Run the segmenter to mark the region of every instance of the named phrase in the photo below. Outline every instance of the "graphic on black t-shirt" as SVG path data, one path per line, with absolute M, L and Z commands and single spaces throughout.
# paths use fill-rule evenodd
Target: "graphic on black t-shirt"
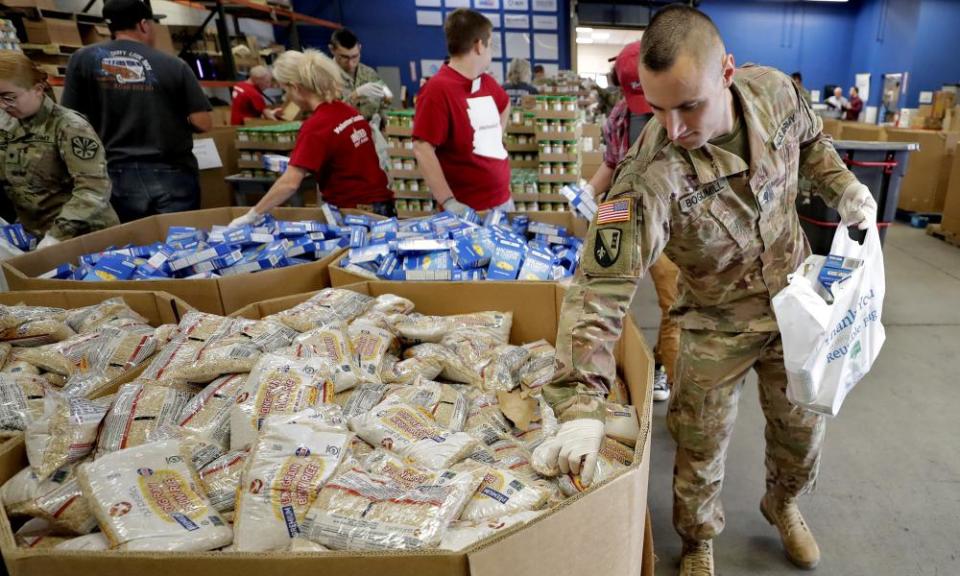
M 103 50 L 98 59 L 98 67 L 95 72 L 100 82 L 107 84 L 110 88 L 124 90 L 152 91 L 157 83 L 157 79 L 150 63 L 145 57 L 138 53 L 120 49 Z

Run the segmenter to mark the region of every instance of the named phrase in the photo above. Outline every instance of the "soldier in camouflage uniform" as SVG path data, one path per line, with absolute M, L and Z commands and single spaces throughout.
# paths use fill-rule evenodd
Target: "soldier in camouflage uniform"
M 724 461 L 744 377 L 752 367 L 758 373 L 761 405 L 766 419 L 767 490 L 760 511 L 780 532 L 788 557 L 800 567 L 812 568 L 819 562 L 819 549 L 797 506 L 795 498 L 809 489 L 816 478 L 824 429 L 823 417 L 788 404 L 782 343 L 770 301 L 810 252 L 794 208 L 800 176 L 811 181 L 828 204 L 838 208 L 844 221 L 865 227 L 876 220 L 876 206 L 869 192 L 845 166 L 797 87 L 783 74 L 771 68 L 748 66 L 736 70 L 710 18 L 691 8 L 676 6 L 660 10 L 643 36 L 641 51 L 640 79 L 655 116 L 622 163 L 590 229 L 579 273 L 564 299 L 557 339 L 557 375 L 543 393 L 561 420 L 561 431 L 534 454 L 535 465 L 583 472 L 583 480 L 589 483 L 603 433 L 603 397 L 615 380 L 614 349 L 638 282 L 663 252 L 681 269 L 680 297 L 673 310 L 682 326 L 679 378 L 669 407 L 668 427 L 677 444 L 674 478 L 674 525 L 684 541 L 681 575 L 713 575 L 712 539 L 724 528 L 724 515 L 719 496 L 724 476 Z
M 332 35 L 329 48 L 333 57 L 341 71 L 343 100 L 355 108 L 370 122 L 377 113 L 382 117 L 389 104 L 382 80 L 374 69 L 360 62 L 361 46 L 356 36 L 350 31 L 346 29 L 339 29 Z
M 106 167 L 104 149 L 95 131 L 83 117 L 73 111 L 58 105 L 44 93 L 46 75 L 20 53 L 5 50 L 0 55 L 0 100 L 6 119 L 0 126 L 0 148 L 4 152 L 0 167 L 0 182 L 15 208 L 19 220 L 30 233 L 43 238 L 39 247 L 45 247 L 76 236 L 118 224 L 118 218 L 109 202 L 111 186 Z

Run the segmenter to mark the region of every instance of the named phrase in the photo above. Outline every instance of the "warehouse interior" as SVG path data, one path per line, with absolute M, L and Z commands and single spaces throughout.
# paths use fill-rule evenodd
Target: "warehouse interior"
M 960 0 L 0 0 L 0 572 L 14 576 L 133 574 L 141 576 L 257 573 L 458 576 L 605 574 L 613 576 L 783 576 L 805 572 L 849 576 L 960 576 L 960 390 L 956 385 L 960 312 Z M 651 37 L 673 47 L 651 55 Z M 663 21 L 685 23 L 666 35 Z

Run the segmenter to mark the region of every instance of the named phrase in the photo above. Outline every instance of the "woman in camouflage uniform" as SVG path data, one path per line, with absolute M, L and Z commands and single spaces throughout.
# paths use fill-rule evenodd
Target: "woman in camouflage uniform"
M 46 93 L 46 74 L 20 52 L 0 50 L 0 109 L 5 113 L 0 121 L 0 183 L 14 206 L 18 219 L 30 233 L 42 238 L 39 248 L 56 244 L 60 241 L 117 224 L 119 220 L 110 204 L 110 182 L 106 168 L 104 149 L 100 140 L 90 124 L 79 114 L 56 104 Z

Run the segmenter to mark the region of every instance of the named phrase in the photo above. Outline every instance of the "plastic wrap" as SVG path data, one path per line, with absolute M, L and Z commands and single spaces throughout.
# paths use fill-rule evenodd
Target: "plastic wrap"
M 470 406 L 470 402 L 455 386 L 436 382 L 420 378 L 413 385 L 396 387 L 386 393 L 387 398 L 395 397 L 408 404 L 420 406 L 427 410 L 439 425 L 454 432 L 463 431 Z
M 233 374 L 217 378 L 189 400 L 183 407 L 176 419 L 177 425 L 225 448 L 229 446 L 230 434 L 230 415 L 238 394 L 247 380 L 248 374 Z
M 121 386 L 116 395 L 108 413 L 104 419 L 97 443 L 96 458 L 101 457 L 105 454 L 147 443 L 153 431 L 166 424 L 173 424 L 192 395 L 192 389 L 184 385 L 173 384 L 169 386 L 156 384 L 143 380 L 138 380 Z
M 241 476 L 248 454 L 245 450 L 229 452 L 198 470 L 202 486 L 212 506 L 219 512 L 232 512 L 235 507 L 237 491 L 240 485 Z
M 348 332 L 359 364 L 362 381 L 375 384 L 383 383 L 381 376 L 388 355 L 395 342 L 394 334 L 366 322 L 355 322 L 349 326 Z
M 51 387 L 45 378 L 31 375 L 22 375 L 0 374 L 0 429 L 10 431 L 21 431 L 26 429 L 28 422 L 34 421 L 42 417 L 44 409 L 44 400 Z
M 460 519 L 476 521 L 500 517 L 517 512 L 536 510 L 542 507 L 548 501 L 549 493 L 533 483 L 525 476 L 513 472 L 507 469 L 488 469 L 483 481 L 466 506 Z
M 604 426 L 606 436 L 621 443 L 631 447 L 635 446 L 637 438 L 640 432 L 639 421 L 636 410 L 633 406 L 611 403 L 607 403 L 606 405 L 605 428 Z
M 555 360 L 556 352 L 554 347 L 544 340 L 523 345 L 530 355 L 528 361 L 519 371 L 520 384 L 529 390 L 538 390 L 551 381 L 555 371 Z
M 489 361 L 484 367 L 482 372 L 484 389 L 488 391 L 510 391 L 520 385 L 520 371 L 527 363 L 530 357 L 529 351 L 523 347 L 508 345 L 501 345 L 491 352 Z
M 290 309 L 267 318 L 278 321 L 300 332 L 305 332 L 341 321 L 349 322 L 367 311 L 373 303 L 373 298 L 348 290 L 332 288 L 328 288 L 321 291 L 306 301 Z
M 525 524 L 535 519 L 544 512 L 534 511 L 521 511 L 507 516 L 477 521 L 468 521 L 464 520 L 453 522 L 450 526 L 439 545 L 440 549 L 455 551 L 463 550 L 484 539 L 501 533 L 515 526 Z
M 112 396 L 95 400 L 67 397 L 60 395 L 48 395 L 44 400 L 43 416 L 38 420 L 28 423 L 25 433 L 26 453 L 31 466 L 40 478 L 46 478 L 59 468 L 68 464 L 82 460 L 94 450 L 96 443 L 99 426 L 106 415 L 112 401 Z
M 442 365 L 441 378 L 449 381 L 478 386 L 482 386 L 482 378 L 479 371 L 471 367 L 454 352 L 445 346 L 438 344 L 424 343 L 408 349 L 404 352 L 404 357 L 408 359 L 414 358 Z
M 53 547 L 57 550 L 74 551 L 104 551 L 109 549 L 109 543 L 106 537 L 101 533 L 99 532 L 73 538 L 62 542 Z
M 358 359 L 345 322 L 337 321 L 325 327 L 310 331 L 296 338 L 294 349 L 298 358 L 318 358 L 323 360 L 329 365 L 337 393 L 342 392 L 357 386 L 362 380 Z
M 228 545 L 232 540 L 232 530 L 210 504 L 199 485 L 199 479 L 182 454 L 179 440 L 164 440 L 108 454 L 92 463 L 83 464 L 78 469 L 80 484 L 99 522 L 101 529 L 113 548 L 124 550 L 183 552 L 208 551 Z

